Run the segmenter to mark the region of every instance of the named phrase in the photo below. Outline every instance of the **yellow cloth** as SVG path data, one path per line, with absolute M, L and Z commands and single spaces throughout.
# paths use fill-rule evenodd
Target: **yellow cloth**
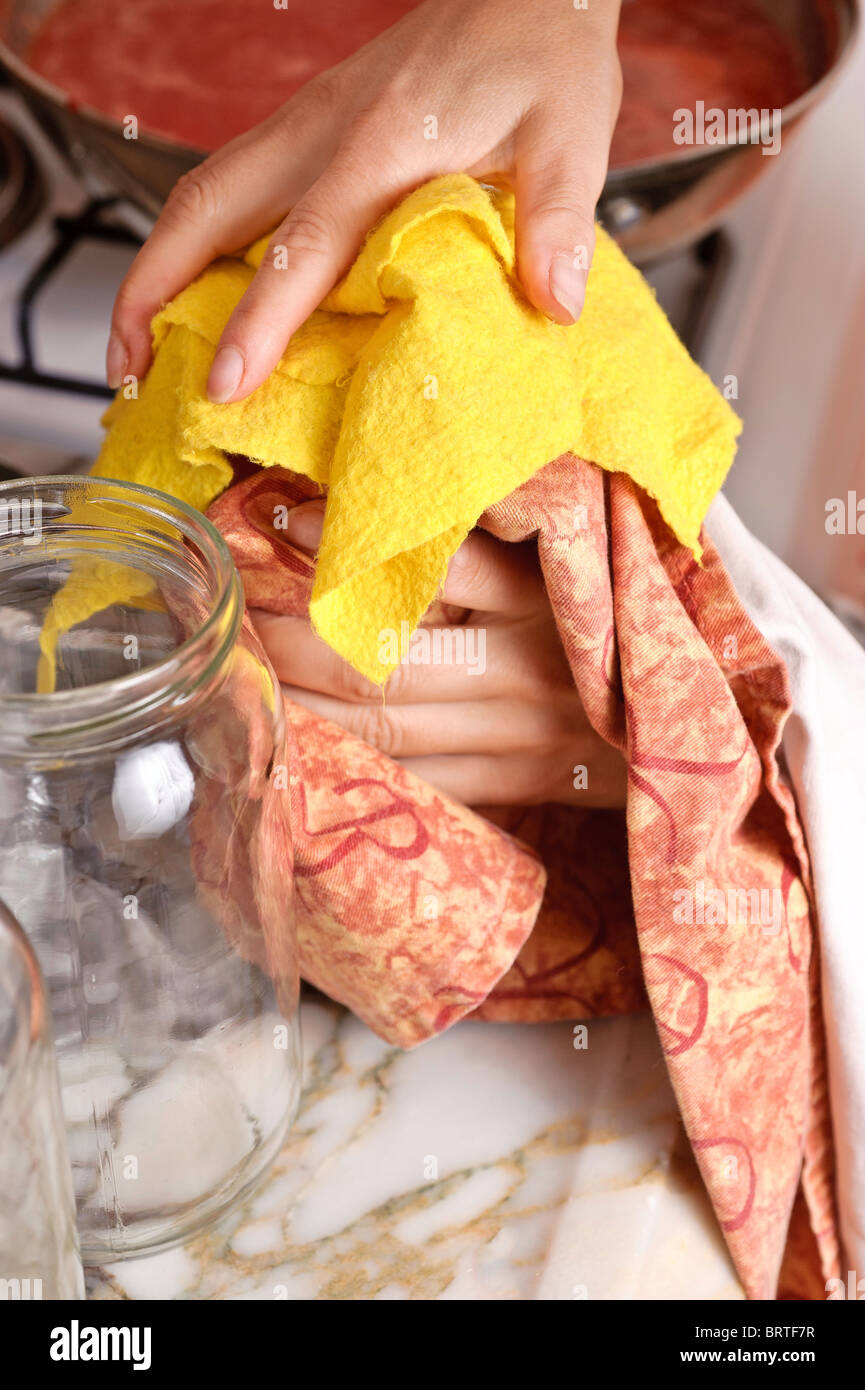
M 691 361 L 640 275 L 600 228 L 583 316 L 571 329 L 555 325 L 526 302 L 515 273 L 512 194 L 488 190 L 465 175 L 442 177 L 418 189 L 372 231 L 350 271 L 290 342 L 275 372 L 253 396 L 237 404 L 211 405 L 204 394 L 208 371 L 220 332 L 268 248 L 264 238 L 239 258 L 219 260 L 154 318 L 155 363 L 135 400 L 119 394 L 105 415 L 109 431 L 95 471 L 103 476 L 145 482 L 203 508 L 231 481 L 224 451 L 248 455 L 262 465 L 282 464 L 328 486 L 328 500 L 311 607 L 312 622 L 321 636 L 360 671 L 380 684 L 393 667 L 380 663 L 381 630 L 415 626 L 440 587 L 450 557 L 483 511 L 567 450 L 611 470 L 626 472 L 655 499 L 670 528 L 699 556 L 699 526 L 732 461 L 740 422 L 704 373 Z

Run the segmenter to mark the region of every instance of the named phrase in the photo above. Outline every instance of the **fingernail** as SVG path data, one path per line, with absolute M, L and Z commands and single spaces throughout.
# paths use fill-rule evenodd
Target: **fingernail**
M 564 253 L 559 253 L 552 258 L 549 279 L 550 289 L 557 302 L 575 323 L 580 316 L 584 304 L 587 276 L 587 269 L 575 265 L 572 257 Z
M 321 539 L 325 506 L 324 502 L 312 501 L 308 503 L 301 503 L 288 513 L 281 528 L 286 539 L 297 548 L 314 554 L 318 547 Z
M 111 333 L 106 352 L 106 378 L 108 386 L 113 390 L 119 389 L 125 375 L 128 362 L 128 355 L 124 344 L 118 335 Z
M 207 394 L 212 403 L 225 403 L 233 396 L 241 381 L 245 366 L 245 360 L 241 351 L 233 346 L 225 346 L 218 351 L 212 364 L 207 385 Z

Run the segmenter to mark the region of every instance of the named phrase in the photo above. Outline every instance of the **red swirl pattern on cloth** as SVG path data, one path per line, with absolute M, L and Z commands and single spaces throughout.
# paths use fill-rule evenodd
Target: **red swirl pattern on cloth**
M 693 1147 L 698 1154 L 711 1155 L 713 1160 L 722 1167 L 713 1185 L 714 1191 L 720 1194 L 726 1187 L 729 1191 L 729 1214 L 724 1215 L 719 1203 L 715 1210 L 722 1228 L 728 1233 L 740 1230 L 751 1216 L 756 1190 L 756 1175 L 753 1160 L 749 1149 L 741 1140 L 730 1136 L 721 1136 L 716 1138 L 694 1140 Z
M 662 954 L 648 954 L 642 959 L 646 978 L 654 981 L 653 997 L 655 1010 L 655 1019 L 667 1057 L 678 1056 L 693 1047 L 702 1036 L 708 1016 L 709 987 L 705 977 L 698 971 L 671 956 Z
M 629 788 L 625 813 L 558 806 L 468 809 L 450 801 L 348 733 L 286 701 L 301 974 L 358 1013 L 378 1034 L 405 1047 L 418 1043 L 467 1014 L 499 1022 L 583 1019 L 652 1007 L 685 1127 L 748 1297 L 812 1298 L 839 1267 L 830 1122 L 807 854 L 791 791 L 780 776 L 776 752 L 791 707 L 786 668 L 751 622 L 708 538 L 701 568 L 664 526 L 653 503 L 624 475 L 610 475 L 570 455 L 549 464 L 478 523 L 505 542 L 535 536 L 548 593 L 576 686 L 594 728 L 630 760 Z M 274 510 L 316 494 L 312 483 L 274 467 L 233 486 L 209 510 L 241 569 L 249 604 L 280 613 L 306 612 L 313 565 L 274 531 Z
M 372 843 L 386 856 L 402 860 L 419 858 L 429 846 L 429 835 L 423 822 L 408 800 L 392 795 L 387 785 L 380 778 L 349 779 L 332 787 L 334 797 L 343 797 L 359 790 L 365 803 L 370 799 L 372 788 L 379 788 L 384 794 L 384 804 L 372 810 L 314 829 L 308 823 L 305 791 L 302 782 L 298 786 L 298 800 L 302 810 L 301 825 L 304 836 L 309 840 L 324 836 L 332 846 L 320 860 L 295 866 L 295 873 L 303 877 L 313 876 L 332 869 L 367 841 Z M 377 837 L 366 828 L 382 822 L 400 818 L 411 820 L 413 833 L 407 843 L 392 843 Z M 333 837 L 343 836 L 334 847 Z

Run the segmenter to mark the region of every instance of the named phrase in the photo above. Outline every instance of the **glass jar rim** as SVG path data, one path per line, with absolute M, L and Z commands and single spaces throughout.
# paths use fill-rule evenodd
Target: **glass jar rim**
M 37 500 L 41 491 L 68 494 L 69 499 L 121 505 L 172 526 L 197 548 L 214 583 L 214 597 L 204 622 L 165 656 L 136 671 L 107 680 L 49 692 L 0 692 L 0 732 L 11 715 L 46 726 L 30 732 L 42 744 L 49 741 L 55 748 L 64 736 L 88 727 L 114 725 L 165 703 L 169 698 L 219 666 L 236 639 L 243 612 L 242 586 L 229 549 L 219 531 L 205 515 L 180 499 L 143 484 L 89 475 L 55 474 L 12 479 L 0 483 L 0 507 L 11 498 Z M 63 716 L 73 716 L 68 724 Z M 125 534 L 119 525 L 117 535 Z M 32 750 L 33 736 L 27 742 Z

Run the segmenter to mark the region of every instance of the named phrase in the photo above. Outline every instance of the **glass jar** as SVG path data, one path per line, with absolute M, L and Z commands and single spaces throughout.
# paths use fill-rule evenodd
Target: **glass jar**
M 283 707 L 278 683 L 244 614 L 242 588 L 227 548 L 206 517 L 151 489 L 92 478 L 53 477 L 0 485 L 0 892 L 27 932 L 41 963 L 49 993 L 85 1264 L 163 1249 L 190 1236 L 252 1190 L 280 1148 L 299 1101 L 298 984 Z
M 84 1278 L 78 1249 L 73 1188 L 52 1043 L 50 1017 L 39 965 L 22 929 L 4 904 L 0 903 L 0 1300 L 84 1299 Z

